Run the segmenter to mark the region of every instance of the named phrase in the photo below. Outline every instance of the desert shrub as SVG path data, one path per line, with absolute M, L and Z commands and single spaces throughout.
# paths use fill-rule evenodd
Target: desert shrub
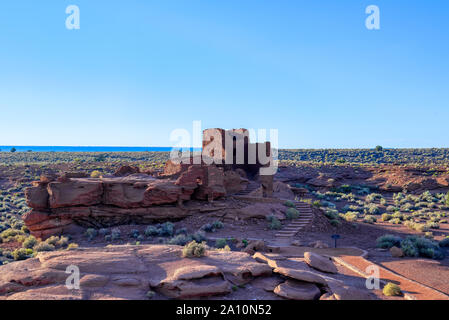
M 380 213 L 380 210 L 378 206 L 374 204 L 371 203 L 366 206 L 366 211 L 371 215 L 376 215 Z
M 439 224 L 436 222 L 427 222 L 426 224 L 426 228 L 427 227 L 431 229 L 439 229 Z
M 20 248 L 15 250 L 12 253 L 13 259 L 17 261 L 20 260 L 24 260 L 28 258 L 33 254 L 33 250 L 31 249 Z
M 387 205 L 386 211 L 389 212 L 394 212 L 399 210 L 400 209 L 394 206 L 390 205 L 388 207 Z
M 85 235 L 88 239 L 88 241 L 90 241 L 94 239 L 98 234 L 97 230 L 93 228 L 89 228 L 85 231 Z
M 402 292 L 399 286 L 393 283 L 390 282 L 386 284 L 383 289 L 382 292 L 385 296 L 398 296 L 402 295 Z
M 339 217 L 338 211 L 334 209 L 326 208 L 324 214 L 327 218 L 332 220 L 333 219 L 338 219 Z
M 41 242 L 34 246 L 33 250 L 36 252 L 53 251 L 55 250 L 55 246 L 49 243 L 45 242 Z
M 14 237 L 18 235 L 19 235 L 19 231 L 14 229 L 8 229 L 4 231 L 3 231 L 0 235 L 1 238 L 6 239 Z
M 71 243 L 67 246 L 67 250 L 73 250 L 78 248 L 79 247 L 78 244 L 74 243 Z
M 293 219 L 297 219 L 299 216 L 299 211 L 297 209 L 293 208 L 289 208 L 285 213 L 287 219 L 291 220 Z
M 376 222 L 377 222 L 377 220 L 374 216 L 368 215 L 364 217 L 363 222 L 367 223 L 372 224 Z
M 346 212 L 348 213 L 342 214 L 342 218 L 347 221 L 350 222 L 356 221 L 358 216 L 357 213 L 358 212 Z
M 296 206 L 294 202 L 290 200 L 288 200 L 284 202 L 284 205 L 288 207 L 295 208 Z
M 399 247 L 401 243 L 401 239 L 400 237 L 389 234 L 387 234 L 377 238 L 376 243 L 377 243 L 377 247 L 381 248 L 388 249 L 394 246 L 395 246 Z
M 217 229 L 220 229 L 224 227 L 224 225 L 221 221 L 217 220 L 212 223 L 206 224 L 201 227 L 201 231 L 202 230 L 206 232 L 216 232 Z
M 200 231 L 198 231 L 192 235 L 192 239 L 197 242 L 199 243 L 205 241 L 206 239 L 204 232 Z
M 415 245 L 413 241 L 409 239 L 404 239 L 401 244 L 401 248 L 405 256 L 412 257 L 417 257 L 419 254 L 418 250 Z
M 227 244 L 227 243 L 226 239 L 222 238 L 223 239 L 217 239 L 215 243 L 215 247 L 218 248 L 224 248 Z
M 374 202 L 376 199 L 380 199 L 379 200 L 383 198 L 381 194 L 376 193 L 372 193 L 368 195 L 367 194 L 365 201 L 368 203 Z
M 274 216 L 268 216 L 267 219 L 269 222 L 269 229 L 274 230 L 278 230 L 282 228 L 282 225 L 280 221 Z
M 381 221 L 388 221 L 392 219 L 392 215 L 387 213 L 385 213 L 381 215 Z
M 158 229 L 154 226 L 148 226 L 145 230 L 144 232 L 145 236 L 149 237 L 152 236 L 157 236 L 159 233 Z
M 146 293 L 146 297 L 149 299 L 152 299 L 156 294 L 154 291 L 150 290 Z
M 445 238 L 439 242 L 439 246 L 442 247 L 449 247 L 449 236 Z
M 129 235 L 130 237 L 136 239 L 138 238 L 140 234 L 139 231 L 140 230 L 134 229 L 129 233 Z
M 231 247 L 230 249 L 229 245 L 226 245 L 222 248 L 220 248 L 216 250 L 223 251 L 231 251 Z
M 420 232 L 426 232 L 430 230 L 430 229 L 426 224 L 416 223 L 415 223 L 411 221 L 406 221 L 404 225 L 413 230 Z
M 218 220 L 214 221 L 212 224 L 213 228 L 217 229 L 221 229 L 225 227 L 224 226 L 223 222 L 222 222 Z
M 319 200 L 315 200 L 314 202 L 313 200 L 312 206 L 317 207 L 317 208 L 321 207 L 321 204 Z
M 175 231 L 175 235 L 185 234 L 186 236 L 187 232 L 187 230 L 184 226 L 183 228 L 180 228 Z
M 45 240 L 46 243 L 53 246 L 56 246 L 59 240 L 60 239 L 56 236 L 52 236 Z
M 64 236 L 60 236 L 59 240 L 57 241 L 56 245 L 60 247 L 65 247 L 69 245 L 69 238 Z
M 444 258 L 444 252 L 440 249 L 439 244 L 431 240 L 424 237 L 410 236 L 402 241 L 401 248 L 406 256 L 417 257 L 415 256 L 420 256 L 433 259 L 440 259 Z
M 167 244 L 174 245 L 178 245 L 183 246 L 191 241 L 192 241 L 192 237 L 184 234 L 179 234 L 167 241 Z
M 93 178 L 100 178 L 102 174 L 100 171 L 96 170 L 95 170 L 91 172 L 90 177 Z
M 120 229 L 116 228 L 115 228 L 111 230 L 110 240 L 114 241 L 117 240 L 121 239 L 121 233 Z
M 24 240 L 22 244 L 22 247 L 26 249 L 31 249 L 36 245 L 38 241 L 37 240 L 34 236 L 30 236 Z
M 335 209 L 336 207 L 337 206 L 333 203 L 329 201 L 323 200 L 321 202 L 321 206 L 322 206 Z
M 182 257 L 192 258 L 195 257 L 201 257 L 205 255 L 206 251 L 206 244 L 205 242 L 197 243 L 196 241 L 192 241 L 187 244 L 184 247 L 182 251 Z
M 390 219 L 389 222 L 389 223 L 394 224 L 402 224 L 402 220 L 398 218 L 392 218 L 394 219 Z
M 332 219 L 329 221 L 332 226 L 337 227 L 341 225 L 341 222 L 339 220 L 335 219 Z
M 172 236 L 174 233 L 174 224 L 170 222 L 166 222 L 162 224 L 159 229 L 159 236 Z

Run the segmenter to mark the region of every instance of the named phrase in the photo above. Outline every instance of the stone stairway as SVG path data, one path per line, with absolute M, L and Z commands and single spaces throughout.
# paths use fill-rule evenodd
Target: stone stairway
M 310 204 L 303 202 L 298 201 L 294 201 L 296 209 L 298 210 L 300 214 L 299 218 L 293 220 L 285 227 L 279 231 L 276 235 L 276 239 L 280 242 L 284 242 L 286 243 L 290 241 L 292 237 L 296 235 L 299 231 L 309 224 L 310 224 L 313 218 L 312 208 L 311 208 Z
M 235 194 L 235 195 L 240 196 L 246 196 L 248 195 L 255 190 L 261 187 L 262 186 L 258 183 L 254 182 L 250 182 L 247 186 L 247 188 L 246 189 Z

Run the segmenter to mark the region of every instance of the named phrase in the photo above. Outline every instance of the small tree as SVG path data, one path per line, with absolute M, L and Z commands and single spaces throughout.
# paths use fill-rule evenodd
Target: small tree
M 10 151 L 10 152 L 14 152 L 13 153 L 17 151 L 15 147 L 12 147 Z
M 375 150 L 379 152 L 383 151 L 383 147 L 379 145 L 378 146 L 377 145 L 375 149 L 377 149 Z

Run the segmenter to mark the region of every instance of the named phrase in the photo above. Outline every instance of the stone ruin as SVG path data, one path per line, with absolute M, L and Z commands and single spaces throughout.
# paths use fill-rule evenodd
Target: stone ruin
M 127 166 L 122 167 L 111 176 L 103 176 L 99 178 L 91 178 L 81 173 L 66 173 L 59 176 L 43 176 L 30 187 L 25 190 L 26 201 L 31 210 L 24 215 L 24 221 L 33 236 L 44 239 L 52 235 L 81 232 L 86 228 L 99 228 L 127 224 L 147 224 L 157 221 L 182 219 L 193 213 L 184 206 L 184 201 L 208 201 L 238 193 L 246 189 L 249 183 L 257 183 L 261 185 L 264 196 L 271 197 L 273 188 L 273 174 L 261 174 L 262 170 L 268 168 L 273 162 L 272 152 L 269 142 L 261 143 L 250 143 L 248 131 L 244 129 L 225 130 L 221 129 L 208 129 L 203 131 L 203 149 L 201 154 L 196 153 L 187 157 L 167 161 L 163 171 L 152 175 L 139 172 L 138 168 Z M 260 153 L 263 157 L 254 157 Z

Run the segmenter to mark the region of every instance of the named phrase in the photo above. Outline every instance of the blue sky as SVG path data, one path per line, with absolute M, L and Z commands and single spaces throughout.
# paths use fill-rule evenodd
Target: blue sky
M 201 120 L 203 127 L 279 129 L 279 147 L 294 148 L 346 148 L 383 146 L 388 147 L 449 147 L 449 36 L 448 1 L 400 0 L 391 1 L 369 0 L 288 1 L 232 0 L 151 1 L 55 0 L 18 0 L 0 2 L 0 145 L 63 145 L 170 146 L 169 135 L 176 127 L 191 130 L 193 120 Z M 372 3 L 380 8 L 381 30 L 365 29 L 365 8 Z M 67 30 L 65 9 L 70 3 L 80 7 L 80 30 Z

